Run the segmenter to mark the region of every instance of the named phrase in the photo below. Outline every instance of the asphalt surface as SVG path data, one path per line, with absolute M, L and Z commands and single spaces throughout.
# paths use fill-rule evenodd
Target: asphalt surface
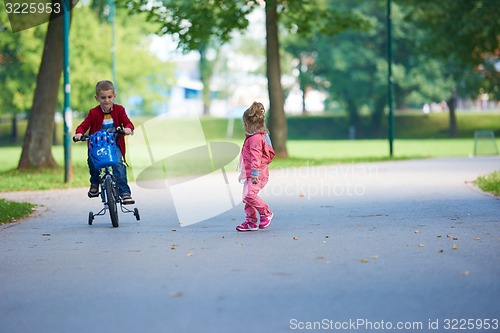
M 454 332 L 469 319 L 467 332 L 500 332 L 500 200 L 476 188 L 472 182 L 477 176 L 500 169 L 500 157 L 435 159 L 271 170 L 271 180 L 262 195 L 276 215 L 269 229 L 248 233 L 238 233 L 234 229 L 244 218 L 241 204 L 213 218 L 185 227 L 180 227 L 172 197 L 164 190 L 144 189 L 131 184 L 142 219 L 138 223 L 132 214 L 120 214 L 120 228 L 112 228 L 108 216 L 96 218 L 92 227 L 87 224 L 88 210 L 98 211 L 100 206 L 98 199 L 87 199 L 85 189 L 0 193 L 1 198 L 38 203 L 40 208 L 33 216 L 21 222 L 0 226 L 0 329 L 1 333 L 156 332 L 291 332 L 295 331 L 372 332 Z

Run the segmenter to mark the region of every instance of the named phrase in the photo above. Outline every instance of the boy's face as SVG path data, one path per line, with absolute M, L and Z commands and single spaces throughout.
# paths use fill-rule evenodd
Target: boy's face
M 109 111 L 111 108 L 116 98 L 116 95 L 113 89 L 109 89 L 111 90 L 98 91 L 100 92 L 95 96 L 95 99 L 99 102 L 101 106 L 105 111 Z

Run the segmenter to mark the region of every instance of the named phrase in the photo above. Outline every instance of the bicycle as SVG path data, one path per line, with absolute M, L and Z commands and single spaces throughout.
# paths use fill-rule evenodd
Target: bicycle
M 124 135 L 124 130 L 118 127 L 113 131 L 99 131 L 91 135 L 84 134 L 78 141 L 73 137 L 73 142 L 82 141 L 90 141 L 89 146 L 89 154 L 96 168 L 100 169 L 100 181 L 99 185 L 100 189 L 99 194 L 102 200 L 103 208 L 96 214 L 90 211 L 88 217 L 88 224 L 92 225 L 96 216 L 101 216 L 105 215 L 108 209 L 113 228 L 119 227 L 119 221 L 117 204 L 120 203 L 120 208 L 123 213 L 133 213 L 138 222 L 140 218 L 138 207 L 131 210 L 124 206 L 122 200 L 118 194 L 118 188 L 116 180 L 113 174 L 113 166 L 118 163 L 117 150 L 116 139 L 118 135 Z

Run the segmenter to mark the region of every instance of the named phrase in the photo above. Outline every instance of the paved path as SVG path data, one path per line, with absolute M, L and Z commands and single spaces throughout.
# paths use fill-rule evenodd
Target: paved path
M 36 202 L 42 205 L 36 214 L 24 222 L 0 226 L 0 331 L 4 333 L 153 332 L 271 332 L 311 331 L 307 327 L 339 332 L 371 331 L 398 332 L 445 332 L 446 319 L 500 319 L 500 200 L 479 191 L 471 182 L 478 176 L 500 168 L 500 157 L 439 159 L 314 167 L 272 172 L 272 179 L 263 195 L 277 216 L 269 229 L 253 233 L 237 233 L 233 228 L 243 219 L 242 205 L 207 221 L 182 228 L 178 224 L 172 200 L 151 190 L 132 187 L 141 211 L 141 221 L 137 223 L 131 214 L 121 216 L 120 228 L 112 229 L 107 218 L 97 218 L 92 226 L 87 225 L 87 212 L 99 205 L 86 198 L 86 189 L 48 191 L 36 193 L 1 193 L 0 197 Z M 395 329 L 406 324 L 408 329 Z

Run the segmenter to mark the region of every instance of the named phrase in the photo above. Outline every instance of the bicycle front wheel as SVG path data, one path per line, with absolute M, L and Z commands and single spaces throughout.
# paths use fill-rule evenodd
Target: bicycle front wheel
M 111 221 L 113 227 L 118 227 L 119 225 L 117 206 L 116 195 L 116 191 L 114 187 L 113 188 L 113 184 L 111 176 L 107 176 L 104 183 L 107 201 L 107 203 L 110 215 Z

